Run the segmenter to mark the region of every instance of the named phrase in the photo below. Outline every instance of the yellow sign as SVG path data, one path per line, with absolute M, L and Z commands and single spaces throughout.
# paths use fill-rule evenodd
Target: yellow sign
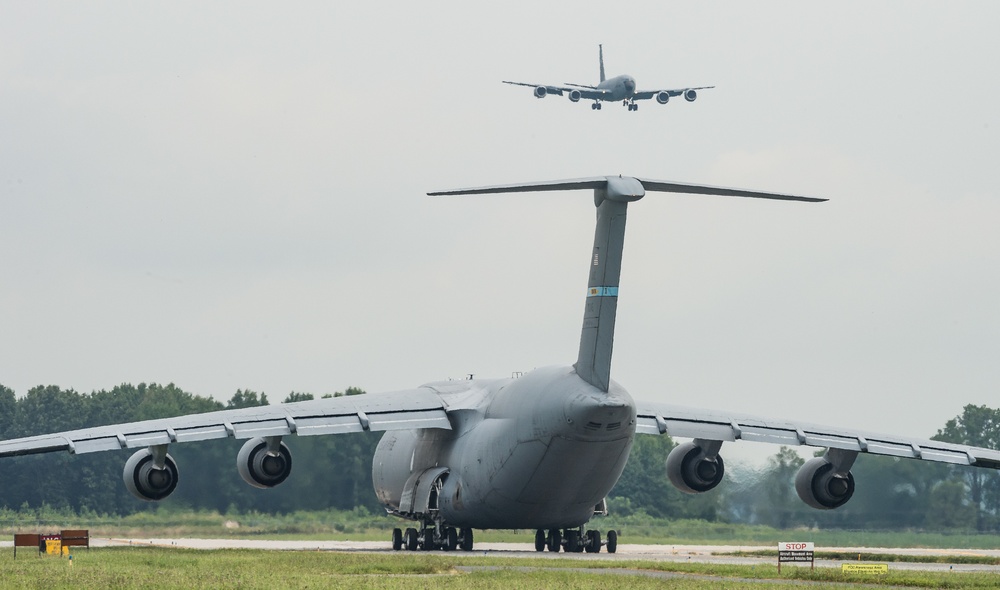
M 46 553 L 50 555 L 60 555 L 62 551 L 61 540 L 57 539 L 45 539 Z
M 842 573 L 875 574 L 888 574 L 888 565 L 884 564 L 844 563 L 842 566 Z

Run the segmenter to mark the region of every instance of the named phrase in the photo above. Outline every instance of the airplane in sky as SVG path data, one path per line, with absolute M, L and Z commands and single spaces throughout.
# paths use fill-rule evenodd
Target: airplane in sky
M 550 94 L 561 95 L 566 94 L 570 101 L 577 102 L 583 99 L 595 101 L 591 106 L 592 110 L 601 110 L 603 101 L 620 101 L 631 111 L 637 111 L 639 106 L 636 101 L 655 98 L 659 104 L 667 104 L 671 97 L 683 96 L 689 103 L 696 100 L 698 90 L 715 88 L 712 86 L 638 91 L 635 79 L 629 75 L 620 75 L 606 80 L 602 45 L 599 46 L 600 83 L 595 86 L 570 83 L 560 86 L 508 81 L 502 82 L 508 84 L 533 87 L 535 97 L 542 98 Z
M 861 453 L 1000 469 L 1000 451 L 941 442 L 756 417 L 719 409 L 700 409 L 664 403 L 637 401 L 610 376 L 627 208 L 651 191 L 813 202 L 826 199 L 620 176 L 607 176 L 432 192 L 432 196 L 592 189 L 598 218 L 590 257 L 580 343 L 576 363 L 537 369 L 515 378 L 431 382 L 414 389 L 212 412 L 33 436 L 0 442 L 0 457 L 64 451 L 74 454 L 133 449 L 122 474 L 127 489 L 139 499 L 151 501 L 166 499 L 179 483 L 179 466 L 167 451 L 170 445 L 222 438 L 246 440 L 236 455 L 238 472 L 247 483 L 258 488 L 273 488 L 291 475 L 291 446 L 296 437 L 385 431 L 372 460 L 374 491 L 388 513 L 414 522 L 412 526 L 391 532 L 395 550 L 473 550 L 473 529 L 534 529 L 536 551 L 615 552 L 618 535 L 584 528 L 594 515 L 607 512 L 605 499 L 623 471 L 636 435 L 665 435 L 694 439 L 674 447 L 665 460 L 670 482 L 688 494 L 716 488 L 724 476 L 723 443 L 740 440 L 827 448 L 824 455 L 805 462 L 796 476 L 795 489 L 805 503 L 817 509 L 835 509 L 850 500 L 856 486 L 850 468 Z

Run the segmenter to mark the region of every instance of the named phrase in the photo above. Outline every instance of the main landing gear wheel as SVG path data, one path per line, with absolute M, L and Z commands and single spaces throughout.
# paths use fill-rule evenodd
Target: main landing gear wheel
M 394 551 L 398 551 L 402 549 L 403 543 L 403 535 L 401 529 L 395 527 L 392 532 L 392 548 Z
M 473 530 L 467 527 L 461 529 L 459 540 L 459 546 L 462 551 L 472 551 L 474 539 L 473 536 Z
M 544 530 L 538 528 L 535 535 L 535 548 L 536 552 L 544 552 L 546 545 L 546 535 Z
M 416 551 L 418 547 L 418 535 L 416 529 L 412 528 L 407 528 L 404 534 L 403 538 L 405 546 L 408 551 Z
M 566 552 L 577 553 L 583 551 L 584 548 L 580 538 L 580 531 L 571 529 L 565 531 L 565 548 Z
M 599 553 L 602 545 L 601 535 L 599 531 L 595 530 L 587 530 L 587 542 L 585 546 L 586 553 Z
M 548 534 L 547 545 L 549 552 L 559 552 L 561 548 L 562 542 L 562 537 L 561 532 L 557 529 L 551 529 Z
M 452 551 L 458 548 L 458 534 L 454 527 L 446 527 L 443 536 L 443 549 L 446 551 Z
M 616 530 L 610 530 L 607 534 L 607 538 L 606 545 L 608 553 L 616 553 L 618 536 Z

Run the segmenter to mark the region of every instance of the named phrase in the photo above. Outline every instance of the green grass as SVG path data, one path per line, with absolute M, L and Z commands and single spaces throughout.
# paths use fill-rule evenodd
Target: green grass
M 56 557 L 37 557 L 27 552 L 14 561 L 11 549 L 0 550 L 0 588 L 131 588 L 175 590 L 179 588 L 418 588 L 422 587 L 465 588 L 603 588 L 623 586 L 640 589 L 664 586 L 664 579 L 638 575 L 609 576 L 582 571 L 578 568 L 638 570 L 679 574 L 668 582 L 675 588 L 776 588 L 775 581 L 811 580 L 815 587 L 846 587 L 857 584 L 875 584 L 919 588 L 997 588 L 997 574 L 970 574 L 893 571 L 883 576 L 848 576 L 836 569 L 788 567 L 779 575 L 774 565 L 739 566 L 661 562 L 503 558 L 448 554 L 393 553 L 377 554 L 301 551 L 291 552 L 243 550 L 204 551 L 141 547 L 76 550 L 71 567 L 69 560 Z M 469 572 L 456 569 L 463 566 L 475 568 Z
M 9 537 L 15 532 L 56 532 L 63 528 L 88 528 L 95 537 L 147 538 L 151 537 L 258 538 L 297 540 L 317 540 L 388 541 L 392 527 L 409 527 L 406 521 L 361 509 L 350 511 L 299 511 L 285 514 L 237 513 L 222 514 L 214 511 L 170 510 L 163 509 L 138 513 L 123 517 L 90 513 L 80 515 L 48 508 L 16 510 L 0 509 L 0 538 Z M 588 526 L 603 531 L 614 529 L 619 531 L 622 543 L 655 544 L 756 545 L 773 548 L 779 540 L 812 541 L 819 547 L 911 547 L 977 549 L 1000 549 L 1000 536 L 967 532 L 808 530 L 780 530 L 764 526 L 688 520 L 654 519 L 640 512 L 631 516 L 595 518 Z M 476 531 L 477 542 L 506 542 L 533 543 L 534 531 Z

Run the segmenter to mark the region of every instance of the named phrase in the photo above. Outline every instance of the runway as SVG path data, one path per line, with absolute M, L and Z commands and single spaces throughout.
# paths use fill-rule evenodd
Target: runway
M 776 563 L 776 557 L 753 557 L 729 555 L 733 553 L 758 551 L 772 547 L 736 545 L 665 545 L 619 544 L 615 555 L 602 552 L 597 554 L 536 552 L 530 543 L 477 543 L 473 552 L 454 552 L 453 555 L 487 556 L 518 558 L 538 558 L 582 561 L 602 560 L 624 562 L 637 560 L 751 565 Z M 243 539 L 156 538 L 152 539 L 96 538 L 91 541 L 92 547 L 153 546 L 204 550 L 227 549 L 249 549 L 264 550 L 393 553 L 387 541 L 314 541 Z M 878 553 L 913 556 L 975 556 L 1000 558 L 1000 550 L 846 547 L 817 547 L 817 552 L 864 553 Z M 889 562 L 889 568 L 926 571 L 991 572 L 1000 574 L 1000 566 L 977 564 L 960 564 L 905 562 Z M 840 568 L 843 560 L 816 560 L 816 567 Z M 795 564 L 784 564 L 783 567 L 803 567 Z M 441 551 L 435 551 L 431 554 L 446 554 Z

